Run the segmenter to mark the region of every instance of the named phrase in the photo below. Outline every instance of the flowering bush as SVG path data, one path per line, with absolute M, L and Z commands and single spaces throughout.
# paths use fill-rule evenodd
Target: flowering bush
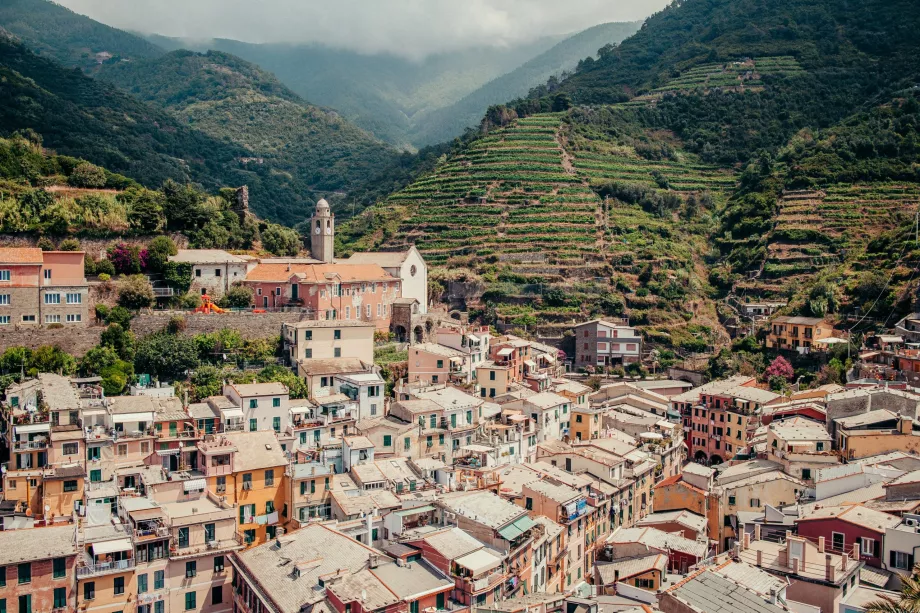
M 766 370 L 764 374 L 765 379 L 769 381 L 776 377 L 781 377 L 790 382 L 794 376 L 794 371 L 790 362 L 782 356 L 777 356 Z
M 107 253 L 107 257 L 114 267 L 117 273 L 126 274 L 137 274 L 146 269 L 148 258 L 148 251 L 144 249 L 124 243 L 118 243 L 108 248 Z

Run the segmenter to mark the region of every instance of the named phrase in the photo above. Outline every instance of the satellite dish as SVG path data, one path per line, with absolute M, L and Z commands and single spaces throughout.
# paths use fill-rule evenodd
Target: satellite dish
M 44 509 L 46 513 L 50 511 L 51 508 L 50 505 L 45 504 Z

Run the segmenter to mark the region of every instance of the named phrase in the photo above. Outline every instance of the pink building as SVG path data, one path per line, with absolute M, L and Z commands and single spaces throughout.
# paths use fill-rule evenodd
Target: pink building
M 462 351 L 435 343 L 424 343 L 409 347 L 408 366 L 408 382 L 412 383 L 420 381 L 433 384 L 450 382 L 457 383 L 470 383 L 472 379 L 471 358 Z
M 244 283 L 253 289 L 255 308 L 274 309 L 287 306 L 299 306 L 311 310 L 319 320 L 344 320 L 374 322 L 378 330 L 389 330 L 393 302 L 401 296 L 400 280 L 395 278 L 375 264 L 360 264 L 262 263 L 248 273 Z
M 88 286 L 84 274 L 84 252 L 72 252 L 44 251 L 36 248 L 0 248 L 0 326 L 61 324 L 65 326 L 87 325 Z

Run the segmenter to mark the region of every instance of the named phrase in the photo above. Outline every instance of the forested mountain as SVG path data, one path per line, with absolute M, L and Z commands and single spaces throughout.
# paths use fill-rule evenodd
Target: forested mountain
M 75 13 L 61 6 L 45 0 L 4 0 L 0 5 L 0 26 L 16 36 L 35 52 L 54 59 L 66 66 L 78 67 L 88 72 L 95 72 L 103 63 L 127 59 L 139 59 L 156 57 L 165 53 L 162 49 L 143 38 L 97 22 Z
M 188 41 L 152 36 L 152 41 L 166 48 L 188 48 L 199 51 L 218 50 L 238 56 L 274 73 L 281 81 L 309 102 L 335 109 L 350 121 L 398 147 L 414 147 L 431 143 L 414 143 L 410 137 L 417 115 L 450 105 L 489 81 L 514 69 L 553 46 L 561 37 L 545 37 L 530 43 L 506 48 L 475 49 L 435 55 L 418 62 L 391 55 L 367 55 L 345 50 L 312 45 L 278 44 L 254 44 L 231 40 Z M 462 130 L 450 134 L 449 139 L 460 133 Z M 544 76 L 530 84 L 539 83 Z
M 574 69 L 582 58 L 596 56 L 597 50 L 605 46 L 619 43 L 636 32 L 642 22 L 600 24 L 569 37 L 508 73 L 496 78 L 449 106 L 421 113 L 413 117 L 413 126 L 409 137 L 414 144 L 420 145 L 447 141 L 461 133 L 467 128 L 478 124 L 488 106 L 526 95 L 530 89 L 552 77 Z
M 164 107 L 183 123 L 217 139 L 235 144 L 247 151 L 240 164 L 247 169 L 270 168 L 273 175 L 286 176 L 297 181 L 307 198 L 315 200 L 331 192 L 348 192 L 380 174 L 397 157 L 397 152 L 343 119 L 337 113 L 309 105 L 270 74 L 255 65 L 227 53 L 211 51 L 204 54 L 181 50 L 153 59 L 119 63 L 104 67 L 97 78 L 109 81 L 141 99 Z M 301 221 L 295 216 L 286 216 L 283 220 L 290 223 Z

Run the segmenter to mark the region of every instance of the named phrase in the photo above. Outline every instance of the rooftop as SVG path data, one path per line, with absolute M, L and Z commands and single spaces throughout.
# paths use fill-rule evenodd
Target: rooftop
M 277 382 L 269 382 L 267 383 L 239 384 L 230 384 L 230 387 L 234 389 L 240 397 L 269 396 L 288 395 L 288 389 L 283 383 Z
M 373 322 L 357 320 L 348 320 L 337 319 L 333 320 L 304 320 L 296 322 L 282 324 L 286 327 L 300 329 L 335 328 L 346 328 L 353 327 L 374 328 L 375 324 Z
M 580 497 L 581 493 L 570 487 L 563 485 L 556 485 L 544 480 L 529 483 L 525 487 L 555 502 L 562 504 L 568 503 Z
M 476 491 L 469 493 L 455 493 L 444 495 L 439 501 L 444 507 L 458 514 L 495 529 L 501 528 L 516 518 L 526 513 L 524 509 L 513 504 L 488 491 Z
M 253 258 L 246 256 L 239 256 L 228 253 L 227 251 L 215 249 L 179 249 L 176 255 L 169 256 L 169 262 L 200 264 L 244 263 L 249 261 Z
M 0 531 L 0 565 L 4 565 L 63 557 L 76 554 L 75 537 L 75 529 L 73 525 Z
M 609 536 L 606 541 L 609 544 L 641 543 L 649 547 L 664 551 L 670 549 L 689 554 L 701 559 L 705 557 L 708 550 L 707 542 L 688 539 L 677 533 L 669 533 L 650 527 L 635 527 L 622 529 Z
M 326 264 L 294 263 L 290 264 L 278 263 L 261 263 L 246 275 L 246 281 L 255 282 L 285 282 L 295 276 L 300 283 L 316 283 L 325 284 L 331 281 L 348 283 L 361 282 L 379 282 L 396 281 L 393 277 L 377 264 Z
M 238 452 L 234 454 L 234 470 L 238 472 L 244 472 L 253 470 L 288 466 L 288 461 L 280 445 L 272 431 L 255 431 L 253 432 L 228 432 L 224 435 L 231 445 L 235 446 Z M 280 474 L 275 478 L 281 478 Z
M 667 523 L 676 523 L 699 533 L 705 533 L 706 529 L 707 521 L 705 517 L 697 514 L 685 509 L 673 511 L 665 511 L 652 513 L 641 519 L 637 522 L 636 526 L 652 526 Z
M 350 373 L 366 372 L 370 367 L 358 358 L 329 358 L 327 359 L 303 359 L 298 362 L 299 368 L 301 372 L 309 376 Z
M 668 563 L 668 558 L 665 554 L 655 553 L 650 555 L 620 559 L 609 563 L 597 563 L 596 568 L 603 584 L 607 585 L 654 570 L 665 573 Z
M 704 570 L 669 589 L 665 593 L 695 610 L 707 613 L 778 613 L 781 608 L 766 601 L 762 596 L 734 581 L 710 570 Z
M 887 528 L 893 528 L 901 523 L 900 518 L 859 505 L 851 505 L 849 506 L 836 506 L 816 508 L 806 515 L 799 517 L 798 522 L 826 519 L 837 519 L 871 530 L 884 533 Z

